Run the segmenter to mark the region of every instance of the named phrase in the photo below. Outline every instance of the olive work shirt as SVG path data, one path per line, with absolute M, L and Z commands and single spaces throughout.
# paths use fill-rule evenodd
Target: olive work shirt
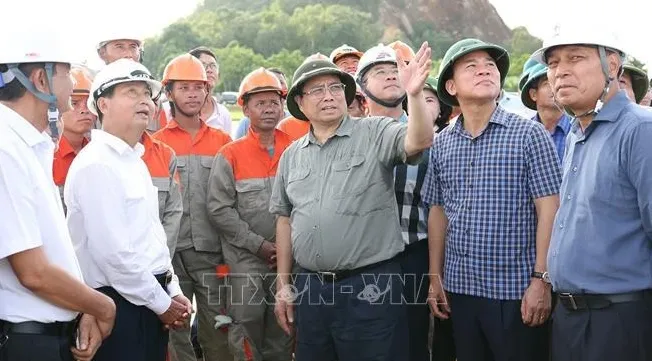
M 276 215 L 290 217 L 292 250 L 294 259 L 304 269 L 315 271 L 336 271 L 353 269 L 390 259 L 404 250 L 394 189 L 394 166 L 410 161 L 416 163 L 420 162 L 420 153 L 407 159 L 404 145 L 408 125 L 387 117 L 373 117 L 353 119 L 347 115 L 343 120 L 333 136 L 320 145 L 311 131 L 290 145 L 281 158 L 270 202 L 270 212 Z

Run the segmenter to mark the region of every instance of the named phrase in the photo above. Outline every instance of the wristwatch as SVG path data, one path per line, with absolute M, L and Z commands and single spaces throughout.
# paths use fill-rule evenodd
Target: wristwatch
M 530 275 L 531 278 L 535 278 L 540 279 L 544 282 L 550 284 L 551 282 L 548 271 L 540 272 L 533 271 Z

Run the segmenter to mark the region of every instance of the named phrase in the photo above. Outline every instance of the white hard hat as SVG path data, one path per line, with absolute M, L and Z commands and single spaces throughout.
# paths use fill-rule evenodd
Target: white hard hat
M 119 40 L 132 40 L 137 42 L 139 46 L 142 46 L 142 41 L 140 37 L 135 35 L 132 31 L 125 30 L 119 27 L 116 27 L 111 29 L 106 33 L 103 36 L 98 42 L 97 47 L 97 51 L 108 43 L 112 41 Z
M 161 91 L 162 86 L 160 82 L 154 79 L 148 69 L 143 65 L 130 59 L 123 58 L 115 61 L 102 69 L 95 77 L 90 90 L 91 95 L 86 102 L 89 109 L 93 114 L 98 115 L 96 104 L 98 98 L 107 90 L 115 85 L 127 82 L 140 81 L 146 82 L 151 88 L 152 94 L 152 98 L 157 98 Z
M 387 63 L 397 64 L 396 52 L 390 47 L 382 44 L 378 44 L 377 46 L 371 48 L 364 53 L 359 62 L 355 78 L 358 82 L 362 82 L 362 78 L 367 71 L 376 64 Z
M 3 36 L 2 41 L 2 51 L 0 51 L 0 64 L 48 63 L 65 63 L 70 64 L 74 63 L 71 49 L 66 47 L 67 43 L 63 39 L 50 31 L 37 32 L 37 31 L 22 30 L 11 35 Z M 13 80 L 16 75 L 10 70 L 0 74 L 0 86 Z
M 550 48 L 558 46 L 580 44 L 600 46 L 619 52 L 621 56 L 625 56 L 626 52 L 623 48 L 623 44 L 618 35 L 612 26 L 607 26 L 604 22 L 591 20 L 586 20 L 578 21 L 574 19 L 568 19 L 568 20 L 557 23 L 553 29 L 552 33 L 544 40 L 543 46 L 532 54 L 531 59 L 535 60 L 543 64 L 546 64 L 545 54 Z

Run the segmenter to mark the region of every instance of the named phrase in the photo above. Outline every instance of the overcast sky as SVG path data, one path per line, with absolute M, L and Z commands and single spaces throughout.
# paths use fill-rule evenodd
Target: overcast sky
M 3 0 L 8 3 L 3 6 L 0 27 L 0 46 L 2 37 L 12 33 L 18 33 L 25 24 L 53 24 L 57 31 L 65 31 L 71 34 L 70 43 L 76 58 L 85 59 L 95 68 L 101 65 L 94 51 L 96 43 L 108 29 L 120 28 L 139 37 L 145 37 L 156 35 L 168 24 L 179 18 L 191 14 L 200 0 L 25 0 Z M 627 50 L 636 57 L 649 64 L 648 69 L 652 67 L 652 0 L 621 0 L 613 1 L 597 0 L 490 0 L 509 27 L 524 25 L 535 35 L 541 38 L 546 36 L 560 15 L 576 12 L 579 20 L 594 16 L 605 18 L 605 26 L 617 26 Z M 615 3 L 621 7 L 614 9 Z M 23 16 L 28 16 L 28 21 L 24 20 Z

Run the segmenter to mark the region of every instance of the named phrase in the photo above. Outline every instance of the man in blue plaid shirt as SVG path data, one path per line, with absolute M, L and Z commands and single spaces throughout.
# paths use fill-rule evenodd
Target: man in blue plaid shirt
M 423 189 L 424 201 L 431 206 L 429 214 L 429 235 L 431 286 L 428 300 L 435 315 L 442 319 L 451 316 L 458 361 L 505 360 L 548 360 L 547 328 L 542 327 L 549 315 L 551 306 L 551 293 L 546 272 L 546 258 L 554 217 L 559 204 L 558 191 L 561 180 L 559 163 L 554 145 L 544 126 L 506 111 L 495 103 L 509 68 L 509 55 L 501 47 L 474 39 L 465 39 L 453 45 L 446 53 L 439 72 L 438 92 L 441 100 L 452 106 L 459 105 L 462 112 L 456 123 L 438 134 L 431 149 L 428 171 Z M 438 275 L 443 275 L 443 286 Z

